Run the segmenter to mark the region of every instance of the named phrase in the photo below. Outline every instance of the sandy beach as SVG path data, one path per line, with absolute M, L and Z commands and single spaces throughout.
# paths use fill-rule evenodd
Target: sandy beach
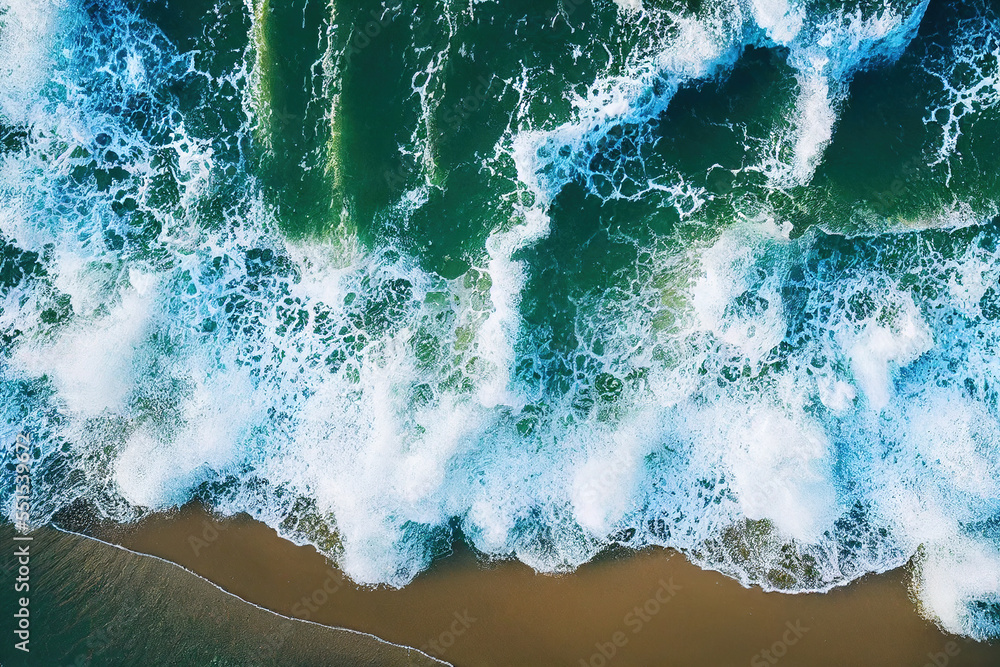
M 241 600 L 196 575 L 161 559 L 129 552 L 121 547 L 43 526 L 15 543 L 13 526 L 0 524 L 0 541 L 27 550 L 28 558 L 12 557 L 11 550 L 0 557 L 0 568 L 9 581 L 15 573 L 27 587 L 18 592 L 6 585 L 0 595 L 0 606 L 6 611 L 23 608 L 28 610 L 23 649 L 16 649 L 9 640 L 0 644 L 0 664 L 4 667 L 146 667 L 157 665 L 229 667 L 340 666 L 363 667 L 426 667 L 443 663 L 412 649 L 394 645 L 365 634 L 289 619 Z M 19 596 L 27 605 L 15 601 Z
M 607 556 L 565 576 L 540 575 L 518 562 L 484 563 L 466 550 L 457 550 L 401 590 L 356 587 L 312 547 L 299 547 L 277 536 L 272 529 L 245 516 L 220 521 L 193 504 L 178 512 L 154 516 L 133 526 L 91 527 L 92 532 L 134 550 L 175 562 L 245 600 L 288 616 L 370 633 L 394 643 L 415 647 L 454 665 L 474 667 L 526 665 L 623 666 L 787 665 L 792 666 L 1000 665 L 1000 648 L 949 636 L 918 615 L 908 589 L 909 576 L 904 568 L 868 578 L 824 595 L 785 595 L 744 588 L 730 578 L 692 566 L 682 555 L 659 549 Z

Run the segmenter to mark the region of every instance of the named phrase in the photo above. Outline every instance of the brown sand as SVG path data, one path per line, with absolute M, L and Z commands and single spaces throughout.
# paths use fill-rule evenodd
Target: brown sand
M 389 645 L 374 637 L 287 619 L 246 603 L 168 562 L 131 553 L 101 542 L 43 527 L 31 533 L 31 542 L 15 542 L 13 526 L 0 523 L 0 544 L 30 548 L 30 653 L 15 650 L 9 615 L 2 625 L 5 631 L 0 648 L 0 664 L 4 667 L 158 667 L 163 664 L 180 667 L 314 667 L 430 667 L 439 663 L 406 647 Z M 13 573 L 19 562 L 7 548 L 0 560 L 2 586 L 0 610 L 14 609 Z
M 371 633 L 395 643 L 418 647 L 458 666 L 544 665 L 685 666 L 759 665 L 812 666 L 1000 666 L 1000 648 L 948 636 L 918 615 L 908 593 L 908 574 L 902 569 L 865 579 L 827 594 L 789 595 L 746 589 L 727 577 L 694 567 L 680 555 L 659 549 L 587 564 L 571 575 L 546 577 L 515 561 L 486 565 L 464 550 L 443 559 L 402 590 L 359 588 L 348 581 L 311 547 L 299 547 L 278 537 L 271 529 L 244 516 L 218 521 L 194 505 L 175 513 L 155 517 L 105 536 L 134 550 L 155 555 L 180 564 L 242 598 L 287 615 Z

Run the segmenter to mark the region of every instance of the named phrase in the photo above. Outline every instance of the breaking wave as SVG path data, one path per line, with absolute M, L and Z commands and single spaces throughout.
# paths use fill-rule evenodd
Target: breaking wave
M 726 0 L 699 3 L 555 3 L 543 14 L 488 2 L 469 6 L 363 5 L 191 1 L 190 16 L 156 3 L 6 0 L 0 32 L 0 201 L 0 389 L 5 439 L 32 434 L 37 523 L 80 500 L 119 522 L 200 499 L 220 513 L 248 512 L 293 540 L 315 544 L 359 583 L 405 585 L 459 536 L 489 557 L 515 557 L 542 571 L 572 570 L 610 545 L 675 547 L 699 564 L 773 591 L 820 591 L 912 561 L 918 602 L 944 629 L 982 639 L 1000 635 L 1000 260 L 997 253 L 998 16 L 986 2 Z M 14 458 L 8 451 L 0 495 L 13 515 Z M 890 146 L 854 131 L 871 120 Z

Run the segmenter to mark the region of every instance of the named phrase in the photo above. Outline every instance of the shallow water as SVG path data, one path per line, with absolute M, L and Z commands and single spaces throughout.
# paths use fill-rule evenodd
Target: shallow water
M 2 20 L 0 207 L 0 382 L 5 440 L 27 433 L 32 441 L 31 523 L 39 526 L 78 499 L 119 523 L 198 499 L 222 514 L 246 513 L 334 558 L 354 581 L 404 586 L 460 537 L 484 555 L 515 558 L 545 572 L 573 570 L 609 546 L 677 548 L 697 564 L 769 590 L 821 591 L 913 561 L 919 609 L 947 631 L 981 639 L 1000 635 L 1000 431 L 996 389 L 1000 327 L 997 197 L 1000 18 L 990 2 L 715 0 L 675 3 L 411 3 L 7 0 Z M 14 521 L 15 463 L 10 449 L 0 492 Z
M 0 660 L 5 667 L 56 667 L 177 665 L 185 667 L 308 666 L 378 667 L 393 665 L 409 667 L 445 664 L 413 649 L 397 646 L 357 632 L 323 627 L 254 607 L 173 564 L 48 527 L 33 532 L 30 547 L 28 653 L 13 648 L 10 621 L 4 620 L 4 640 L 0 646 Z M 8 552 L 0 559 L 5 585 L 0 597 L 5 611 L 19 609 L 8 576 L 18 563 Z M 1 526 L 0 539 L 9 546 L 15 533 L 11 526 Z

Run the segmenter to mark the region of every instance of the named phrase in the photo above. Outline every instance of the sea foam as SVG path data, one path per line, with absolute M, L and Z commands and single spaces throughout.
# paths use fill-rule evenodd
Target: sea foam
M 708 192 L 642 162 L 677 91 L 724 78 L 752 46 L 782 50 L 794 78 L 794 102 L 761 142 L 777 137 L 773 161 L 744 165 L 766 174 L 765 192 L 807 186 L 829 143 L 853 73 L 892 62 L 913 38 L 926 2 L 820 12 L 806 2 L 716 2 L 697 15 L 626 3 L 618 18 L 649 26 L 622 66 L 572 94 L 569 115 L 545 121 L 521 116 L 486 163 L 514 190 L 467 272 L 445 279 L 391 240 L 368 247 L 348 224 L 327 238 L 288 239 L 249 156 L 199 125 L 195 109 L 214 104 L 242 114 L 234 134 L 252 143 L 264 100 L 252 38 L 237 73 L 211 80 L 157 28 L 123 7 L 13 4 L 0 46 L 26 63 L 5 71 L 0 101 L 5 123 L 24 132 L 24 145 L 4 151 L 0 165 L 0 232 L 23 274 L 2 289 L 4 432 L 30 430 L 39 442 L 39 523 L 81 498 L 106 517 L 126 521 L 197 498 L 224 515 L 247 511 L 291 539 L 314 544 L 362 584 L 406 585 L 459 535 L 488 557 L 516 557 L 542 571 L 569 571 L 611 545 L 676 547 L 697 563 L 770 590 L 819 592 L 914 560 L 916 595 L 924 612 L 949 630 L 980 638 L 996 636 L 1000 572 L 995 521 L 1000 503 L 995 351 L 1000 343 L 996 222 L 966 213 L 958 225 L 848 238 L 813 228 L 801 233 L 762 197 L 733 205 L 739 214 L 712 220 Z M 573 186 L 607 204 L 660 197 L 697 236 L 663 235 L 613 276 L 610 287 L 573 295 L 570 345 L 552 345 L 552 330 L 524 316 L 535 251 L 563 221 L 558 199 Z M 429 83 L 451 50 L 407 54 L 426 76 L 412 80 L 418 111 L 406 150 L 420 156 L 425 179 L 386 212 L 407 221 L 439 189 L 433 127 L 437 83 Z M 220 84 L 196 87 L 199 103 L 153 91 L 197 80 Z M 242 107 L 222 92 L 227 82 L 240 90 Z M 532 95 L 526 76 L 519 93 L 522 104 Z M 3 499 L 12 507 L 11 484 L 4 478 Z

